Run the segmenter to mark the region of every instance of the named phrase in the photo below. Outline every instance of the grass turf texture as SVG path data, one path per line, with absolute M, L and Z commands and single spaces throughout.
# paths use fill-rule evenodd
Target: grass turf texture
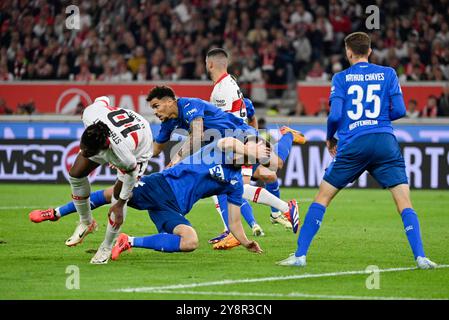
M 69 199 L 70 189 L 64 185 L 24 185 L 2 184 L 0 188 L 0 299 L 280 299 L 331 298 L 335 296 L 413 298 L 449 298 L 449 269 L 400 271 L 380 274 L 380 289 L 368 290 L 365 285 L 368 274 L 233 284 L 182 289 L 200 294 L 182 294 L 174 290 L 169 292 L 135 293 L 114 292 L 113 289 L 161 286 L 202 282 L 297 275 L 359 270 L 364 270 L 369 265 L 376 265 L 380 268 L 415 267 L 413 257 L 403 230 L 402 222 L 396 211 L 389 192 L 381 190 L 345 190 L 339 194 L 325 215 L 322 227 L 311 247 L 306 268 L 279 267 L 274 263 L 285 258 L 296 249 L 297 236 L 269 222 L 269 209 L 261 205 L 253 205 L 256 218 L 267 235 L 257 239 L 264 251 L 261 255 L 251 254 L 241 247 L 226 251 L 214 251 L 206 241 L 221 232 L 222 225 L 210 199 L 201 200 L 187 216 L 199 235 L 200 247 L 192 253 L 163 253 L 136 248 L 130 253 L 123 253 L 119 261 L 111 261 L 106 265 L 92 265 L 88 262 L 103 239 L 106 223 L 107 206 L 95 210 L 94 216 L 99 224 L 99 231 L 88 236 L 81 245 L 71 248 L 64 246 L 64 241 L 74 230 L 78 216 L 73 214 L 58 221 L 34 224 L 29 221 L 28 212 L 35 208 L 43 209 L 65 203 Z M 449 220 L 449 195 L 447 191 L 412 191 L 412 199 L 420 220 L 425 250 L 430 258 L 439 264 L 449 264 L 448 234 Z M 123 231 L 135 236 L 149 235 L 157 231 L 146 213 L 130 209 Z M 282 199 L 296 198 L 301 202 L 300 216 L 302 221 L 316 189 L 282 189 Z M 70 265 L 78 266 L 80 271 L 80 290 L 66 290 L 66 268 Z M 252 232 L 244 222 L 248 236 Z M 227 296 L 219 292 L 234 293 Z M 95 191 L 102 186 L 94 186 Z

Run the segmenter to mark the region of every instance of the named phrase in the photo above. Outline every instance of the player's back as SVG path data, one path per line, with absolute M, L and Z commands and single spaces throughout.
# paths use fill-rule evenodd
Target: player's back
M 365 62 L 360 62 L 353 65 L 347 69 L 335 75 L 332 82 L 330 100 L 337 98 L 343 99 L 343 104 L 341 120 L 338 126 L 339 147 L 342 147 L 358 136 L 371 133 L 388 133 L 393 134 L 393 129 L 391 125 L 390 113 L 391 97 L 396 94 L 402 94 L 400 88 L 398 80 L 394 69 Z
M 132 153 L 138 162 L 143 162 L 149 160 L 152 155 L 152 134 L 150 126 L 147 120 L 137 113 L 131 110 L 114 107 L 102 100 L 93 103 L 84 110 L 82 119 L 85 126 L 86 127 L 100 120 L 107 125 L 110 130 L 109 142 L 114 155 L 108 150 L 99 154 L 98 157 L 119 167 L 122 162 L 127 159 L 115 159 L 118 157 L 120 158 L 121 154 L 127 154 L 128 151 Z
M 247 119 L 247 115 L 245 103 L 243 101 L 243 95 L 237 83 L 233 77 L 229 74 L 225 73 L 215 84 L 213 90 L 211 94 L 210 101 L 214 105 L 224 111 L 232 114 L 237 117 L 243 119 L 246 123 Z
M 209 102 L 196 98 L 188 98 L 184 97 L 178 99 L 178 105 L 184 111 L 179 113 L 182 117 L 181 122 L 188 123 L 192 120 L 189 119 L 194 116 L 201 109 L 200 113 L 203 118 L 203 122 L 204 130 L 213 129 L 219 130 L 224 137 L 226 129 L 236 129 L 247 130 L 249 127 L 242 118 L 237 117 L 232 113 L 226 112 Z
M 185 213 L 189 212 L 191 208 L 199 199 L 220 194 L 234 194 L 237 196 L 230 198 L 240 198 L 243 191 L 243 185 L 240 167 L 233 166 L 230 158 L 226 159 L 226 154 L 219 150 L 216 144 L 217 141 L 205 146 L 193 155 L 186 158 L 174 166 L 163 171 L 162 173 L 169 183 L 177 198 L 181 210 Z M 227 155 L 232 157 L 232 154 Z

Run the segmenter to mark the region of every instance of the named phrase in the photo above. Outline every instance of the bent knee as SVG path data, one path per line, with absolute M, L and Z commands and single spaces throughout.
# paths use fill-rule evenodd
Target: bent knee
M 260 176 L 260 180 L 264 182 L 265 183 L 272 183 L 276 181 L 277 181 L 277 177 L 276 173 L 272 172 L 272 173 L 261 175 Z
M 190 252 L 196 250 L 199 246 L 199 242 L 197 237 L 191 237 L 187 238 L 182 238 L 180 246 L 181 251 L 186 252 Z

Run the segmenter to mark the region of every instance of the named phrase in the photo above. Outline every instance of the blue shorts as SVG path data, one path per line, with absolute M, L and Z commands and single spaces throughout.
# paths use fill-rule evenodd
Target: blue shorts
M 133 197 L 129 200 L 128 205 L 133 208 L 140 210 L 147 210 L 151 219 L 156 226 L 159 233 L 173 233 L 173 229 L 179 224 L 191 225 L 189 221 L 185 218 L 180 209 L 175 196 L 170 186 L 161 173 L 155 173 L 148 176 L 144 176 L 140 181 L 138 187 L 134 188 L 133 193 Z
M 407 184 L 408 182 L 405 170 L 405 163 L 399 146 L 395 136 L 387 133 L 376 133 L 363 135 L 355 139 L 340 152 L 337 152 L 336 157 L 326 170 L 323 179 L 338 189 L 344 188 L 347 184 L 355 181 L 364 171 L 368 171 L 379 184 L 384 188 L 390 188 L 400 184 Z

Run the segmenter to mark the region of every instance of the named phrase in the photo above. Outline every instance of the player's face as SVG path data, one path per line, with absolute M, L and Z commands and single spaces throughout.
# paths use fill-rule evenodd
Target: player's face
M 153 99 L 149 102 L 150 106 L 153 110 L 156 117 L 157 117 L 163 122 L 169 120 L 169 119 L 174 117 L 174 111 L 175 113 L 174 106 L 176 105 L 176 101 L 170 98 L 166 97 L 166 98 L 159 99 L 155 98 Z

